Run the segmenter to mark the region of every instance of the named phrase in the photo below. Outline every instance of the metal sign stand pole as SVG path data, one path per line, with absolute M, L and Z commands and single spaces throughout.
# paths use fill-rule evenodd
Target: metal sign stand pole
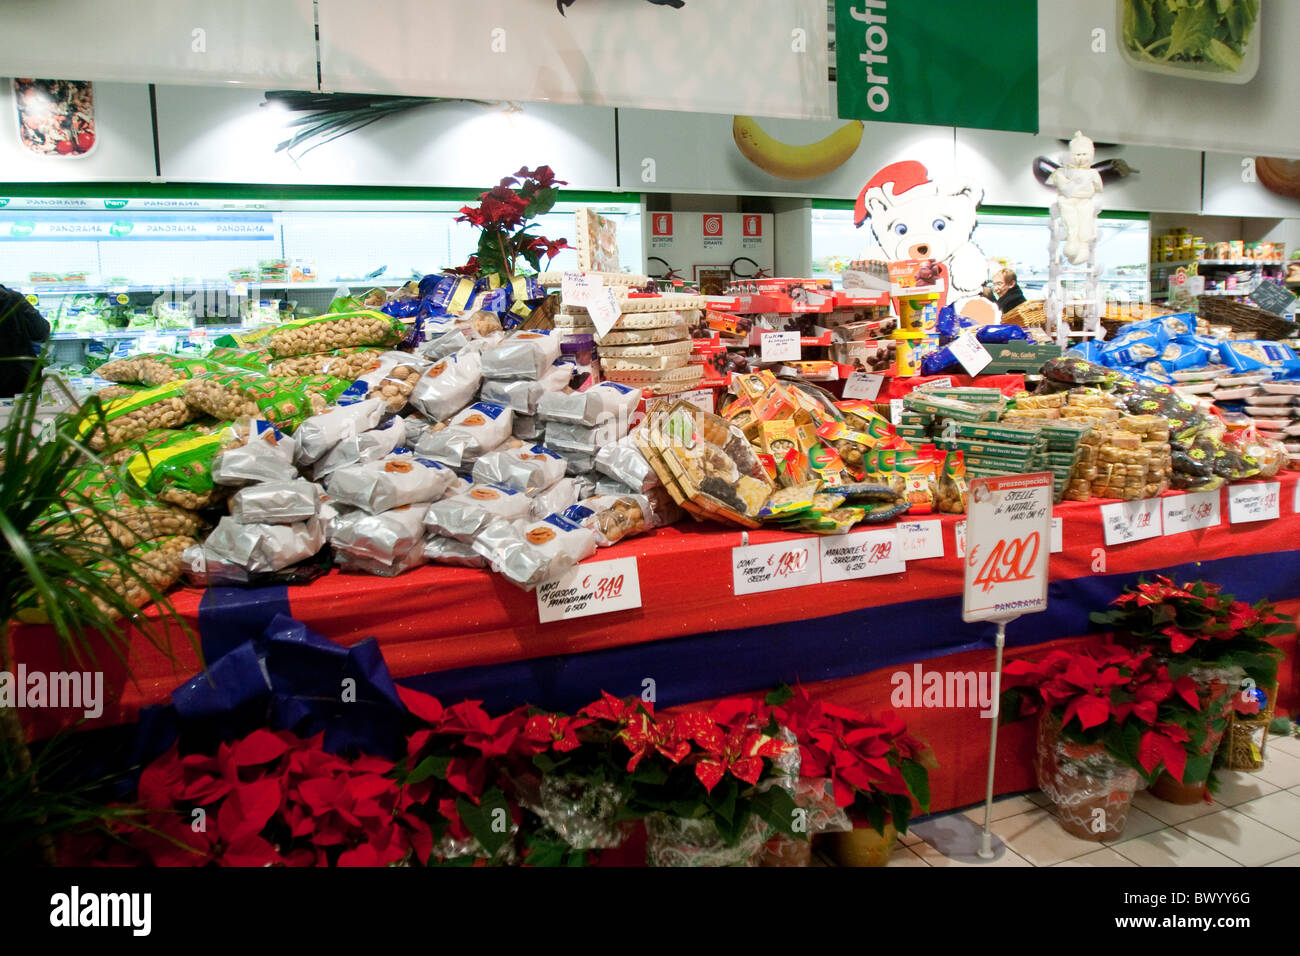
M 990 742 L 988 764 L 984 823 L 978 855 L 981 859 L 990 860 L 996 858 L 992 847 L 991 814 L 994 792 L 994 781 L 998 731 L 1000 711 L 1000 684 L 1007 621 L 1000 619 L 997 623 L 995 669 L 992 677 Z

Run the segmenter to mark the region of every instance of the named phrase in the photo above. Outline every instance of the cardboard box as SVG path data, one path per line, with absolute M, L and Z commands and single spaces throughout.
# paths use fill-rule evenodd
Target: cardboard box
M 1000 344 L 985 343 L 985 347 L 993 357 L 991 362 L 982 370 L 984 374 L 999 374 L 1013 372 L 1036 374 L 1048 360 L 1060 357 L 1063 351 L 1060 346 L 1052 344 L 1031 343 L 1024 341 L 1014 341 Z

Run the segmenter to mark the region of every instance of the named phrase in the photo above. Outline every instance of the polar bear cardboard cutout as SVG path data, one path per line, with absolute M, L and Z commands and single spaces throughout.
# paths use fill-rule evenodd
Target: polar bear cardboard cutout
M 983 188 L 964 178 L 941 183 L 930 181 L 926 167 L 917 161 L 902 161 L 882 168 L 862 189 L 856 203 L 854 221 L 857 228 L 870 219 L 872 232 L 885 257 L 891 261 L 911 259 L 933 259 L 939 262 L 948 286 L 946 302 L 977 323 L 997 321 L 997 307 L 979 294 L 988 276 L 987 258 L 972 240 L 978 206 L 983 198 Z

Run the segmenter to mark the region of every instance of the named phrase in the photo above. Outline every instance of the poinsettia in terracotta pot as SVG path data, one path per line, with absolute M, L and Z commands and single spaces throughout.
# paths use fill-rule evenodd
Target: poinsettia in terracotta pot
M 929 812 L 929 771 L 937 767 L 932 751 L 918 739 L 907 733 L 904 722 L 890 710 L 876 716 L 812 698 L 801 687 L 774 709 L 777 721 L 791 730 L 799 743 L 799 777 L 813 832 L 824 831 L 832 853 L 843 866 L 885 866 L 893 852 L 899 832 L 906 833 L 914 808 Z M 819 796 L 829 792 L 831 806 L 847 815 L 851 827 L 837 825 L 828 806 Z
M 1142 783 L 1168 765 L 1180 771 L 1189 735 L 1189 717 L 1201 708 L 1195 683 L 1189 676 L 1176 677 L 1147 651 L 1135 652 L 1116 644 L 1094 643 L 1077 649 L 1052 651 L 1038 660 L 1013 660 L 1004 667 L 1001 718 L 1004 723 L 1037 714 L 1039 722 L 1035 769 L 1039 787 L 1053 800 L 1062 829 L 1080 838 L 1099 841 L 1113 838 L 1123 832 L 1132 795 Z
M 1178 803 L 1207 799 L 1215 784 L 1212 773 L 1213 759 L 1233 710 L 1248 716 L 1259 710 L 1255 687 L 1270 687 L 1276 682 L 1278 662 L 1284 655 L 1267 638 L 1294 631 L 1293 621 L 1265 602 L 1250 605 L 1222 592 L 1216 583 L 1201 581 L 1179 584 L 1164 575 L 1151 582 L 1142 582 L 1117 597 L 1110 611 L 1092 614 L 1093 621 L 1111 628 L 1117 641 L 1130 648 L 1149 648 L 1175 678 L 1187 676 L 1195 682 L 1199 703 L 1195 716 L 1187 715 L 1187 761 L 1178 773 L 1171 766 L 1167 776 L 1154 782 L 1152 794 Z

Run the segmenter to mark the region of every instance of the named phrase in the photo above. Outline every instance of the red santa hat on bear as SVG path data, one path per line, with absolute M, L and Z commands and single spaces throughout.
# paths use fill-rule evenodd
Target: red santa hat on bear
M 926 167 L 918 161 L 909 160 L 893 163 L 883 168 L 868 181 L 859 194 L 855 207 L 854 222 L 856 227 L 861 227 L 869 215 L 866 209 L 867 194 L 874 189 L 880 190 L 886 202 L 891 202 L 903 193 L 921 186 L 932 186 L 937 193 L 937 186 L 930 180 Z

